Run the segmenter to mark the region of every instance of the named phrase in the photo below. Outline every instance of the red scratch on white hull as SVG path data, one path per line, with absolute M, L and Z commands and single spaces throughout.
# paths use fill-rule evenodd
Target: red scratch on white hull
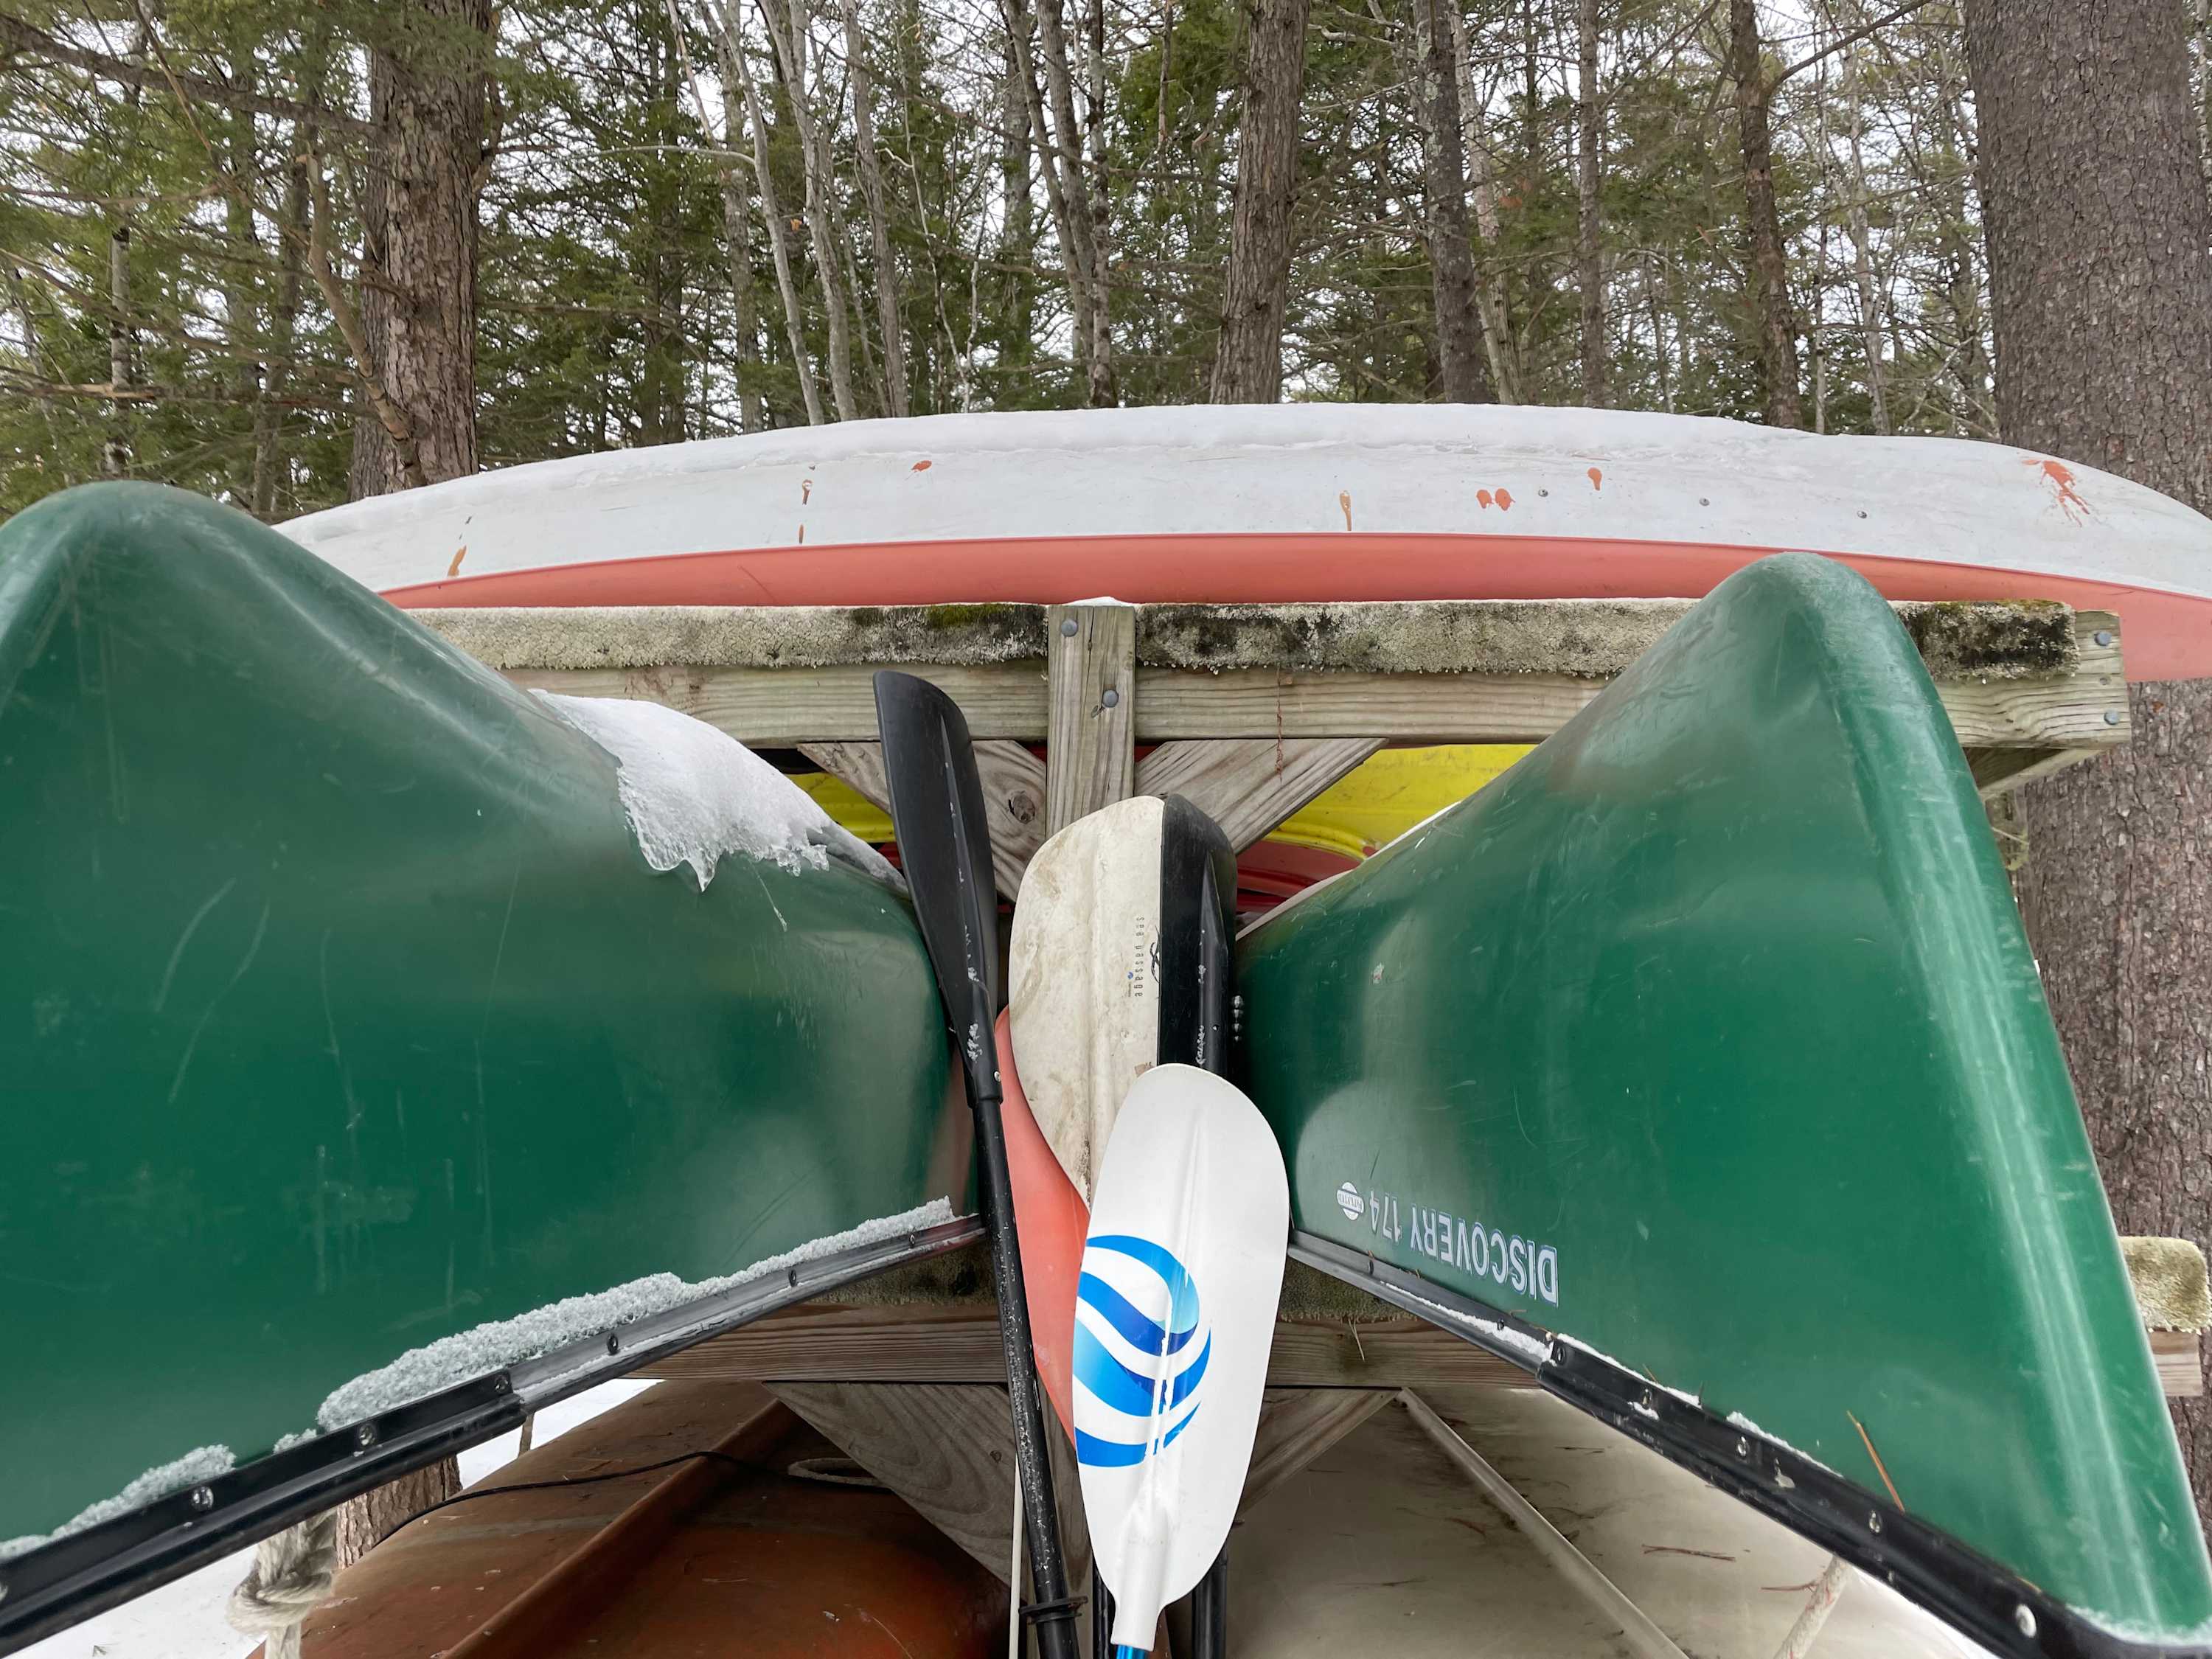
M 1592 466 L 1587 469 L 1587 475 L 1591 483 L 1594 492 L 1601 492 L 1602 472 L 1601 469 L 1595 466 Z

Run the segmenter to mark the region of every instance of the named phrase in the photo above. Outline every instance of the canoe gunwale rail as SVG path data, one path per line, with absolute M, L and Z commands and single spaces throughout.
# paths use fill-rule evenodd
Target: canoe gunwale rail
M 58 1538 L 0 1564 L 0 1654 L 11 1653 L 359 1494 L 518 1426 L 533 1412 L 757 1320 L 882 1273 L 949 1253 L 982 1237 L 980 1218 L 970 1215 L 796 1263 L 760 1279 L 641 1320 L 619 1323 L 545 1352 L 300 1442 L 98 1524 Z
M 1291 1257 L 1377 1297 L 1527 1372 L 1544 1391 L 1626 1435 L 1888 1587 L 1995 1653 L 2026 1659 L 2207 1659 L 2212 1646 L 2136 1641 L 2104 1629 L 1957 1540 L 1868 1492 L 1807 1455 L 1742 1423 L 1733 1421 L 1583 1345 L 1405 1269 L 1293 1227 Z

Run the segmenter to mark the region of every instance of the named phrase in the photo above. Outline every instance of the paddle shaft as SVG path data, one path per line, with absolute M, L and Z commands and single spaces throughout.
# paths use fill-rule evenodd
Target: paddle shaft
M 1179 798 L 1171 798 L 1163 823 L 1161 926 L 1162 1019 L 1157 1054 L 1161 1063 L 1188 1063 L 1225 1077 L 1234 983 L 1234 861 L 1224 834 L 1206 815 Z M 1228 1561 L 1226 1544 L 1188 1597 L 1194 1659 L 1225 1659 L 1227 1650 Z
M 1036 1608 L 1032 1616 L 1042 1659 L 1076 1659 L 1077 1652 L 1018 1249 L 993 1033 L 998 1011 L 997 904 L 986 814 L 967 725 L 956 703 L 940 690 L 914 676 L 886 669 L 873 680 L 895 832 L 948 1026 L 959 1050 L 967 1097 L 975 1120 L 983 1217 L 990 1246 Z
M 1074 1624 L 1056 1518 L 1057 1514 L 1017 1237 L 1012 1223 L 1013 1206 L 999 1095 L 995 1090 L 978 1090 L 971 1078 L 969 1102 L 975 1118 L 984 1220 L 989 1242 L 994 1291 L 997 1295 L 1025 1530 L 1034 1588 L 1042 1610 L 1035 1620 L 1039 1649 L 1044 1659 L 1075 1659 Z

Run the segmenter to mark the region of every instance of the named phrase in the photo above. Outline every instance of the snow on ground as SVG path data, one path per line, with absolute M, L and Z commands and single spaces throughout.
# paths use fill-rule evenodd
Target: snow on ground
M 223 1615 L 229 1596 L 251 1563 L 250 1548 L 214 1563 L 155 1591 L 23 1650 L 22 1659 L 244 1659 L 258 1644 L 231 1629 Z M 590 1419 L 626 1401 L 653 1385 L 648 1382 L 624 1379 L 604 1383 L 538 1413 L 533 1443 L 541 1446 Z M 460 1455 L 459 1466 L 465 1485 L 473 1486 L 514 1459 L 520 1435 L 513 1431 Z

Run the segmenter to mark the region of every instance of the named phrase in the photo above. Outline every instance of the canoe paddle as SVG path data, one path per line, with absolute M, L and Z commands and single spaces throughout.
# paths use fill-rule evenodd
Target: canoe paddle
M 1036 1602 L 1024 1611 L 1036 1627 L 1042 1659 L 1076 1659 L 1073 1609 L 1069 1597 L 1030 1336 L 1000 1112 L 1001 1095 L 994 1037 L 1000 989 L 996 894 L 981 787 L 965 720 L 950 696 L 916 676 L 884 670 L 873 680 L 897 847 L 951 1035 L 961 1056 L 967 1097 L 974 1116 L 983 1210 L 1005 1357 L 1024 1519 Z
M 1034 1121 L 1079 1191 L 1091 1187 L 1121 1104 L 1134 1080 L 1157 1065 L 1184 1062 L 1218 1073 L 1224 1072 L 1230 1037 L 1237 878 L 1234 854 L 1221 828 L 1188 799 L 1172 796 L 1121 800 L 1076 821 L 1049 839 L 1029 863 L 1011 939 L 1013 1045 L 1030 1081 Z M 1189 1604 L 1194 1659 L 1222 1659 L 1227 1650 L 1225 1555 L 1197 1583 Z M 1048 1340 L 1038 1358 L 1056 1402 L 1065 1395 L 1066 1325 L 1075 1311 L 1032 1298 L 1033 1324 Z M 1050 1214 L 1051 1182 L 1017 1162 L 1017 1203 Z M 1094 1622 L 1112 1607 L 1103 1585 L 1094 1583 Z M 1071 1279 L 1079 1269 L 1080 1234 L 1066 1266 Z M 1036 1260 L 1036 1241 L 1025 1241 L 1026 1260 Z
M 1079 1284 L 1073 1350 L 1077 1458 L 1095 1560 L 1115 1599 L 1112 1634 L 1116 1659 L 1150 1650 L 1161 1608 L 1206 1579 L 1221 1555 L 1244 1487 L 1260 1412 L 1283 1273 L 1289 1214 L 1286 1175 L 1274 1133 L 1254 1104 L 1228 1080 L 1186 1064 L 1163 1064 L 1145 1073 L 1130 1090 L 1115 1120 L 1097 1176 Z

